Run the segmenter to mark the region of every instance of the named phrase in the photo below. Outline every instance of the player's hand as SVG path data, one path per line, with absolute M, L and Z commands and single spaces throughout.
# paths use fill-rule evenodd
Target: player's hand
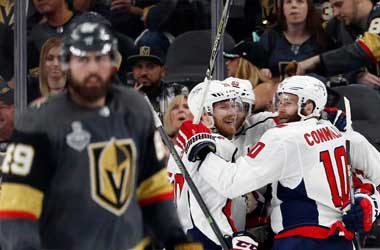
M 374 86 L 380 86 L 380 78 L 377 76 L 368 72 L 363 72 L 359 74 L 357 78 L 357 82 L 363 84 L 373 87 Z
M 188 243 L 184 243 L 178 244 L 174 246 L 173 250 L 202 250 L 204 249 L 202 244 L 198 242 L 190 242 Z
M 378 215 L 378 204 L 374 198 L 369 195 L 365 193 L 355 193 L 355 203 L 347 213 L 343 217 L 343 221 L 347 228 L 349 230 L 353 232 L 366 232 L 370 231 L 373 223 Z
M 128 11 L 133 5 L 132 0 L 112 0 L 111 5 L 111 10 L 123 10 Z
M 211 130 L 201 123 L 197 124 L 193 124 L 191 120 L 186 120 L 182 125 L 179 130 L 177 137 L 177 145 L 183 150 L 184 150 L 188 157 L 189 161 L 194 162 L 198 160 L 202 160 L 206 157 L 209 152 L 216 152 L 215 140 L 211 134 Z
M 319 55 L 315 56 L 314 56 L 299 62 L 297 64 L 296 74 L 299 75 L 303 75 L 310 71 L 312 71 L 317 67 L 320 62 Z
M 326 115 L 326 119 L 330 121 L 333 125 L 341 131 L 343 132 L 346 131 L 346 127 L 347 123 L 346 115 L 343 111 L 336 108 L 324 108 L 324 110 L 323 110 Z
M 272 74 L 270 70 L 271 69 L 265 68 L 261 68 L 263 69 L 260 69 L 261 74 L 267 78 L 270 79 L 272 79 Z
M 230 246 L 230 250 L 257 250 L 259 245 L 254 235 L 246 231 L 240 231 L 238 232 L 234 232 L 232 236 L 226 237 L 229 242 Z

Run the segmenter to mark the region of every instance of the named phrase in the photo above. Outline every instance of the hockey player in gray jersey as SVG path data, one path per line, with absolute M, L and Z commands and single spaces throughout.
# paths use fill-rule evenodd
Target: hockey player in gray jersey
M 145 227 L 159 246 L 168 249 L 203 249 L 199 243 L 189 243 L 180 225 L 172 203 L 172 187 L 167 180 L 166 171 L 163 167 L 164 150 L 159 135 L 154 129 L 152 114 L 143 97 L 135 91 L 112 85 L 111 79 L 116 61 L 117 42 L 107 27 L 95 22 L 83 21 L 64 37 L 61 57 L 64 68 L 68 70 L 68 92 L 60 94 L 37 107 L 28 109 L 16 122 L 15 131 L 1 168 L 3 179 L 0 201 L 0 249 L 5 250 L 27 250 L 53 249 L 76 250 L 122 250 L 131 249 L 138 245 L 141 250 L 147 241 L 143 240 Z

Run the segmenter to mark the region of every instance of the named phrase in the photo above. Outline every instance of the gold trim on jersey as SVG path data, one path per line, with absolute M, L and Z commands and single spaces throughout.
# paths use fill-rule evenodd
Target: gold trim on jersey
M 366 32 L 362 38 L 359 39 L 363 42 L 364 42 L 365 46 L 368 48 L 370 53 L 372 53 L 372 55 L 371 55 L 375 61 L 380 59 L 380 38 L 379 34 L 372 33 L 368 32 Z M 367 50 L 366 52 L 368 52 Z
M 139 201 L 153 199 L 162 195 L 165 195 L 173 192 L 173 186 L 169 183 L 167 175 L 167 169 L 163 169 L 161 170 L 142 182 L 139 186 L 137 190 L 137 196 Z
M 39 218 L 42 210 L 43 192 L 31 186 L 25 184 L 7 183 L 2 183 L 1 187 L 0 196 L 0 211 L 14 211 L 27 212 L 33 214 L 37 218 Z
M 109 141 L 89 144 L 88 151 L 90 164 L 91 190 L 92 199 L 98 204 L 110 212 L 118 216 L 123 214 L 130 202 L 134 192 L 136 168 L 136 148 L 132 139 L 124 139 L 120 140 L 112 139 Z
M 15 16 L 14 15 L 15 8 L 14 7 L 14 1 L 8 0 L 0 0 L 0 23 L 2 23 L 6 25 L 7 26 L 12 26 L 14 23 Z
M 149 237 L 145 237 L 142 241 L 140 241 L 137 245 L 132 248 L 134 250 L 143 250 L 147 247 L 148 247 L 151 242 L 151 239 Z

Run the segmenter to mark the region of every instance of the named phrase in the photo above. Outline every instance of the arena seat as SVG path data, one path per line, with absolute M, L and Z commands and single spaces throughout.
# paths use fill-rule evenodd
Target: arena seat
M 187 32 L 178 36 L 171 45 L 168 50 L 166 61 L 167 73 L 166 77 L 164 79 L 165 82 L 175 82 L 190 85 L 192 85 L 200 82 L 204 80 L 211 53 L 212 44 L 211 37 L 211 30 L 198 30 Z M 235 43 L 234 39 L 227 33 L 224 33 L 224 48 L 228 49 L 233 47 Z
M 353 129 L 361 133 L 380 151 L 380 95 L 378 91 L 365 85 L 357 84 L 353 84 L 351 85 L 335 87 L 332 89 L 337 92 L 342 96 L 346 96 L 350 100 L 351 106 L 352 123 Z M 336 105 L 340 110 L 345 110 L 343 97 L 340 97 Z

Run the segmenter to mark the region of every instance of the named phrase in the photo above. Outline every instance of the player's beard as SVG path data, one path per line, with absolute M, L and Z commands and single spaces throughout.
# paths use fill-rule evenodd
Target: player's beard
M 232 138 L 236 133 L 236 121 L 232 123 L 228 124 L 224 123 L 223 121 L 219 121 L 219 120 L 214 118 L 215 127 L 216 127 L 218 132 L 222 135 L 227 138 Z
M 92 74 L 87 77 L 82 81 L 77 80 L 71 73 L 72 72 L 68 72 L 68 87 L 73 91 L 79 96 L 85 100 L 89 102 L 94 102 L 105 96 L 110 88 L 110 87 L 112 83 L 111 78 L 112 80 L 112 73 L 106 80 L 100 79 L 102 78 L 95 74 Z M 93 77 L 97 79 L 96 80 L 101 84 L 98 84 L 98 86 L 87 86 L 87 82 Z
M 296 122 L 301 120 L 301 117 L 296 113 L 295 113 L 291 115 L 284 114 L 280 112 L 279 111 L 278 120 L 279 118 L 279 123 L 281 124 L 285 123 Z

